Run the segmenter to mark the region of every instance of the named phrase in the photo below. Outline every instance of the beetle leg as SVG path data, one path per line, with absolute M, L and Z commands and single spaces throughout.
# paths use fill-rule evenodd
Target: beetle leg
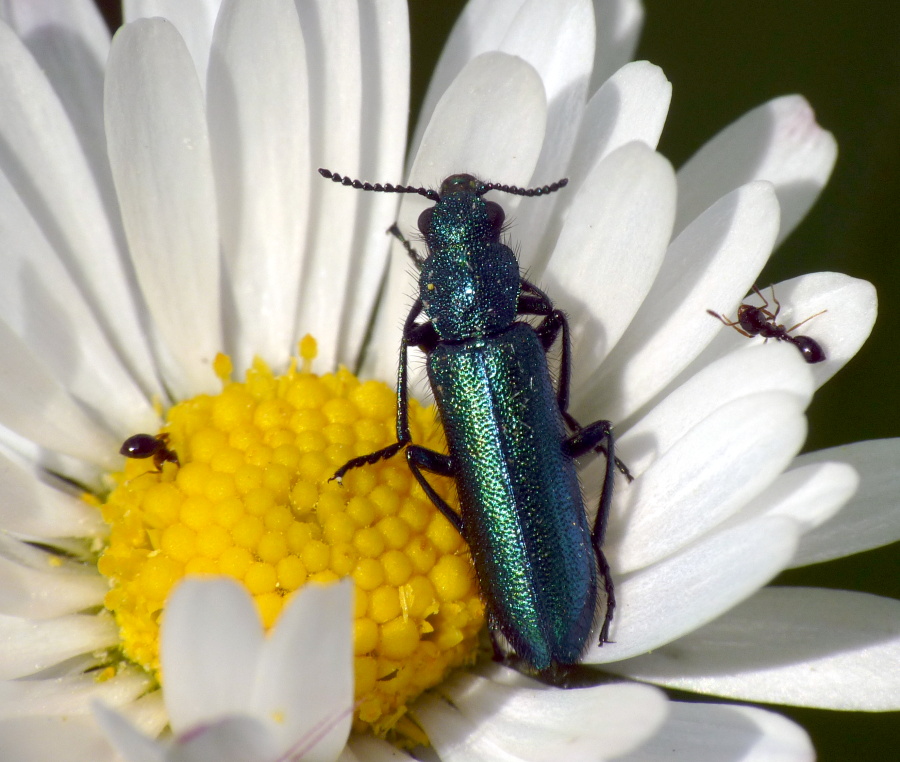
M 457 477 L 457 470 L 451 456 L 416 445 L 410 445 L 407 450 L 407 461 L 411 471 L 423 490 L 435 506 L 453 525 L 464 539 L 465 536 L 462 518 L 434 489 L 426 479 L 420 468 L 442 476 Z
M 602 550 L 613 493 L 614 480 L 616 468 L 623 469 L 630 480 L 631 478 L 624 466 L 615 456 L 613 427 L 609 421 L 597 421 L 579 430 L 563 443 L 563 451 L 572 458 L 576 458 L 594 449 L 603 448 L 606 453 L 606 471 L 597 514 L 592 532 L 592 543 L 595 553 L 599 574 L 602 579 L 606 598 L 606 610 L 600 634 L 600 643 L 608 642 L 608 635 L 615 605 L 614 588 L 609 566 Z
M 616 604 L 614 589 L 611 573 L 608 563 L 602 551 L 595 547 L 598 570 L 598 574 L 602 580 L 604 589 L 606 596 L 606 606 L 603 623 L 600 630 L 599 639 L 600 644 L 611 642 L 609 639 L 609 632 Z
M 407 442 L 398 441 L 387 447 L 369 454 L 351 459 L 336 471 L 329 481 L 336 480 L 341 483 L 344 475 L 351 470 L 364 465 L 371 465 L 383 460 L 389 459 L 395 455 L 406 446 Z
M 560 334 L 562 335 L 562 348 L 557 386 L 557 404 L 563 417 L 573 434 L 572 440 L 584 429 L 568 411 L 571 370 L 571 345 L 569 324 L 565 315 L 561 310 L 555 309 L 549 297 L 535 285 L 522 278 L 521 283 L 522 294 L 518 297 L 517 314 L 544 315 L 544 320 L 534 329 L 541 341 L 545 351 L 548 351 Z M 631 482 L 633 478 L 625 464 L 617 458 L 613 458 L 616 467 Z M 606 447 L 598 444 L 595 449 L 609 458 Z
M 527 281 L 522 280 L 523 288 L 536 293 L 540 297 L 529 297 L 530 301 L 523 303 L 524 297 L 520 297 L 519 311 L 524 314 L 546 314 L 545 318 L 535 329 L 546 351 L 550 348 L 558 336 L 562 334 L 562 349 L 558 374 L 557 401 L 559 409 L 566 423 L 573 432 L 572 442 L 584 429 L 568 411 L 571 370 L 571 344 L 568 320 L 563 312 L 554 308 L 548 297 L 535 286 Z M 617 458 L 613 457 L 616 468 L 631 482 L 633 478 L 625 464 Z M 604 445 L 597 445 L 594 449 L 609 459 L 610 455 Z M 541 304 L 549 311 L 541 313 L 537 311 Z M 523 309 L 527 305 L 533 305 L 535 309 Z M 605 437 L 600 437 L 599 442 Z
M 521 279 L 522 292 L 517 303 L 517 314 L 545 316 L 535 329 L 546 353 L 562 333 L 562 347 L 557 386 L 557 403 L 561 412 L 565 415 L 568 408 L 571 371 L 571 345 L 567 318 L 561 310 L 555 309 L 551 300 L 543 291 L 529 281 Z
M 355 468 L 391 458 L 409 444 L 411 440 L 408 415 L 408 349 L 410 344 L 428 344 L 431 334 L 434 330 L 430 323 L 420 325 L 415 322 L 424 307 L 418 298 L 413 305 L 405 321 L 401 343 L 398 370 L 396 398 L 397 402 L 396 429 L 397 441 L 378 451 L 351 459 L 335 472 L 329 481 L 334 480 L 341 481 L 346 472 Z
M 415 250 L 400 230 L 396 222 L 385 232 L 392 235 L 400 241 L 409 256 L 412 260 L 418 270 L 421 270 L 423 264 L 426 259 L 419 252 Z
M 617 464 L 614 453 L 614 437 L 612 425 L 609 421 L 596 421 L 581 429 L 563 442 L 563 451 L 568 457 L 577 458 L 598 447 L 602 442 L 607 455 L 607 463 L 599 509 L 592 534 L 595 546 L 599 548 L 603 541 L 606 527 L 606 522 L 611 504 L 615 472 Z
M 570 439 L 573 439 L 588 427 L 582 427 L 578 421 L 570 414 L 566 411 L 561 412 L 567 424 L 574 433 Z M 614 457 L 615 468 L 626 478 L 630 484 L 634 479 L 625 463 L 621 461 L 618 457 Z M 599 444 L 593 449 L 597 452 L 607 458 L 609 457 L 607 447 L 603 444 Z

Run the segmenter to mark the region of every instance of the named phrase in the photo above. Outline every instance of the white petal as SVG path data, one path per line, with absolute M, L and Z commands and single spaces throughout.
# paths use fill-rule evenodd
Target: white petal
M 452 63 L 456 75 L 467 62 L 486 52 L 497 51 L 516 56 L 534 67 L 545 89 L 547 108 L 546 133 L 538 160 L 528 179 L 514 180 L 512 174 L 479 175 L 483 179 L 512 184 L 543 185 L 559 179 L 569 161 L 573 143 L 582 117 L 594 55 L 595 27 L 593 10 L 588 0 L 525 0 L 525 2 L 493 3 L 487 8 L 478 3 L 470 3 L 459 18 L 433 78 L 412 147 L 412 156 L 421 154 L 420 141 L 427 119 L 433 121 L 435 104 L 450 84 L 449 69 Z M 552 246 L 547 244 L 548 221 L 555 217 L 557 203 L 564 203 L 560 196 L 544 198 L 538 206 L 528 205 L 528 214 L 520 217 L 515 234 L 521 265 L 538 273 L 542 271 Z M 503 204 L 509 220 L 515 220 L 520 198 L 510 197 Z M 466 164 L 457 164 L 450 172 L 469 171 Z M 482 117 L 475 117 L 475 125 L 483 127 Z M 513 112 L 520 112 L 522 106 L 515 106 Z M 494 76 L 503 77 L 502 69 Z M 449 126 L 459 126 L 454 119 Z
M 529 225 L 523 230 L 516 229 L 516 242 L 527 243 L 521 263 L 534 278 L 545 268 L 548 254 L 553 250 L 568 213 L 568 202 L 575 197 L 587 177 L 601 161 L 614 151 L 628 143 L 638 140 L 655 149 L 668 111 L 672 88 L 659 67 L 644 61 L 624 65 L 597 91 L 584 109 L 579 130 L 566 172 L 569 182 L 564 191 L 541 204 L 556 203 L 556 209 L 548 212 L 546 221 L 540 229 L 531 223 L 531 216 L 527 218 Z M 559 167 L 548 174 L 560 173 Z
M 508 686 L 467 673 L 441 686 L 440 690 L 475 727 L 482 726 L 475 733 L 524 760 L 558 760 L 564 748 L 566 760 L 606 758 L 614 757 L 633 749 L 653 735 L 666 718 L 668 702 L 662 692 L 645 686 L 625 683 L 563 690 L 541 686 L 532 689 Z
M 619 758 L 620 762 L 756 762 L 815 762 L 815 751 L 807 734 L 799 725 L 776 713 L 752 707 L 695 703 L 672 702 L 670 715 L 663 727 L 650 741 L 632 754 Z
M 620 424 L 661 392 L 715 336 L 721 326 L 705 313 L 717 294 L 730 283 L 742 290 L 751 284 L 768 257 L 778 228 L 778 205 L 768 183 L 753 183 L 726 196 L 699 217 L 670 244 L 656 279 L 625 334 L 598 371 L 576 393 L 579 398 L 590 399 L 593 406 Z
M 806 214 L 829 177 L 836 158 L 837 147 L 833 136 L 816 124 L 814 111 L 802 96 L 792 95 L 775 99 L 749 112 L 723 130 L 702 147 L 678 172 L 678 212 L 675 230 L 679 231 L 717 199 L 739 186 L 756 179 L 767 180 L 774 184 L 781 209 L 781 227 L 778 240 L 782 241 Z
M 285 367 L 292 352 L 302 257 L 307 224 L 306 213 L 312 178 L 310 165 L 306 60 L 298 16 L 292 0 L 262 3 L 224 2 L 216 27 L 209 72 L 208 95 L 210 139 L 218 195 L 222 248 L 234 305 L 230 318 L 229 350 L 236 368 L 248 367 L 256 354 L 275 368 Z
M 804 408 L 812 398 L 813 386 L 808 366 L 793 348 L 780 345 L 767 346 L 747 346 L 738 352 L 734 352 L 707 366 L 668 394 L 640 420 L 628 429 L 617 441 L 618 454 L 635 473 L 641 473 L 656 459 L 673 447 L 683 435 L 717 410 L 733 401 L 768 392 L 786 393 L 795 397 Z M 738 379 L 753 379 L 753 384 L 739 383 Z
M 372 736 L 360 735 L 351 739 L 348 748 L 344 750 L 338 762 L 397 762 L 414 759 L 408 755 L 387 742 Z
M 61 4 L 52 0 L 10 0 L 3 6 L 7 21 L 27 47 L 48 79 L 69 118 L 95 178 L 111 224 L 116 225 L 118 210 L 109 169 L 103 125 L 103 74 L 110 47 L 110 33 L 95 3 L 88 0 L 74 0 Z
M 409 176 L 409 184 L 432 186 L 451 174 L 466 171 L 484 180 L 523 185 L 531 178 L 545 137 L 547 114 L 547 102 L 543 83 L 535 69 L 522 59 L 501 52 L 483 54 L 468 64 L 441 99 L 427 128 Z M 401 230 L 412 226 L 423 208 L 432 203 L 418 196 L 404 197 L 399 219 Z
M 767 392 L 748 396 L 726 404 L 689 431 L 632 484 L 621 490 L 616 522 L 607 535 L 608 557 L 613 570 L 624 573 L 646 566 L 668 556 L 698 538 L 736 513 L 780 474 L 800 449 L 806 437 L 806 424 L 802 407 L 794 396 L 784 392 Z
M 570 192 L 578 188 L 594 165 L 611 152 L 632 141 L 642 141 L 655 150 L 663 128 L 671 99 L 672 87 L 661 68 L 646 61 L 638 61 L 624 65 L 603 84 L 586 105 L 575 148 L 567 170 Z
M 160 19 L 139 21 L 121 28 L 113 40 L 106 78 L 105 108 L 110 160 L 135 268 L 151 313 L 170 356 L 162 359 L 168 382 L 177 398 L 221 388 L 211 367 L 216 353 L 222 349 L 219 298 L 219 245 L 211 162 L 202 93 L 184 43 L 172 25 Z
M 144 392 L 134 381 L 108 340 L 91 307 L 27 208 L 21 196 L 4 175 L 0 175 L 0 246 L 5 255 L 0 259 L 0 318 L 29 345 L 30 350 L 71 394 L 83 402 L 112 430 L 125 436 L 125 432 L 158 428 L 158 419 Z
M 90 418 L 48 370 L 7 326 L 0 321 L 0 385 L 4 390 L 0 403 L 0 423 L 17 433 L 50 450 L 70 455 L 108 469 L 115 461 L 115 454 L 121 442 Z
M 812 366 L 816 387 L 820 387 L 854 357 L 870 335 L 877 316 L 877 294 L 872 283 L 839 273 L 812 273 L 782 282 L 775 287 L 779 302 L 784 298 L 785 307 L 777 320 L 790 327 L 809 318 L 822 309 L 828 310 L 805 324 L 793 334 L 808 334 L 821 344 L 827 356 L 825 361 Z
M 637 46 L 644 19 L 644 9 L 640 0 L 594 0 L 597 34 L 594 69 L 592 77 L 590 91 L 594 92 L 616 71 L 632 59 Z
M 747 347 L 731 354 L 704 368 L 673 391 L 669 391 L 647 414 L 616 440 L 617 454 L 634 474 L 640 474 L 678 445 L 685 435 L 717 411 L 738 400 L 769 393 L 787 394 L 795 398 L 800 408 L 806 407 L 812 396 L 812 378 L 807 365 L 791 346 Z M 635 499 L 631 486 L 620 481 L 609 520 L 607 552 L 614 556 L 616 549 L 615 538 L 622 536 L 631 519 L 631 506 Z M 590 510 L 596 505 L 604 475 L 602 458 L 593 458 L 581 464 L 580 475 Z M 679 489 L 685 488 L 677 467 L 672 474 Z M 752 377 L 752 386 L 735 381 Z
M 279 732 L 287 739 L 315 738 L 315 753 L 303 759 L 334 759 L 345 744 L 351 727 L 353 705 L 352 584 L 346 580 L 333 586 L 307 585 L 295 594 L 282 613 L 262 652 L 255 690 L 254 706 L 263 717 L 279 716 Z
M 411 155 L 416 155 L 425 128 L 439 100 L 459 73 L 472 59 L 485 52 L 496 50 L 519 54 L 517 50 L 508 49 L 507 44 L 517 36 L 511 33 L 522 22 L 520 15 L 533 18 L 534 6 L 524 0 L 474 0 L 466 5 L 456 22 L 445 46 L 430 82 L 411 147 Z M 631 59 L 642 26 L 643 12 L 640 0 L 594 0 L 594 18 L 590 25 L 596 28 L 595 42 L 592 46 L 594 58 L 589 92 L 594 92 L 609 77 Z M 545 32 L 546 38 L 551 37 L 556 45 L 557 35 L 555 28 Z M 540 41 L 535 47 L 549 47 Z M 560 53 L 564 53 L 566 46 L 559 46 Z
M 166 752 L 165 747 L 143 734 L 123 715 L 104 705 L 100 702 L 96 702 L 92 708 L 97 723 L 121 755 L 116 757 L 117 760 L 124 758 L 128 762 L 166 762 Z
M 671 95 L 671 86 L 659 68 L 647 62 L 636 62 L 625 66 L 605 83 L 584 108 L 580 126 L 566 172 L 569 181 L 564 191 L 542 201 L 542 208 L 555 203 L 557 209 L 542 213 L 541 220 L 547 219 L 540 226 L 533 223 L 530 214 L 524 226 L 515 230 L 517 242 L 527 244 L 520 259 L 522 267 L 536 275 L 542 272 L 559 236 L 560 231 L 569 212 L 567 203 L 575 197 L 586 179 L 600 161 L 614 151 L 630 142 L 640 141 L 655 149 L 666 115 Z M 542 175 L 555 176 L 562 173 L 561 165 L 537 174 L 535 182 L 542 182 Z
M 85 537 L 99 536 L 108 530 L 97 509 L 77 497 L 40 482 L 38 472 L 29 472 L 0 452 L 0 525 L 8 532 L 44 538 Z
M 92 718 L 34 716 L 25 718 L 15 718 L 0 723 L 0 758 L 20 762 L 45 762 L 49 760 L 65 760 L 99 762 L 121 762 L 121 758 L 117 755 Z
M 764 491 L 746 505 L 734 520 L 739 521 L 758 515 L 779 515 L 788 517 L 797 522 L 801 529 L 805 533 L 820 525 L 838 513 L 855 492 L 859 483 L 859 477 L 855 469 L 843 463 L 825 462 L 801 465 L 802 457 L 795 460 L 790 470 L 780 476 Z M 802 548 L 805 541 L 801 537 L 798 553 Z
M 101 682 L 92 674 L 37 680 L 16 680 L 0 682 L 0 718 L 23 717 L 39 714 L 65 716 L 87 714 L 90 710 L 90 701 L 101 700 L 113 706 L 128 705 L 152 688 L 152 679 L 145 673 L 126 668 L 123 673 Z
M 820 344 L 826 355 L 826 360 L 810 366 L 817 388 L 827 381 L 854 356 L 870 334 L 877 314 L 877 296 L 873 286 L 868 282 L 838 273 L 820 272 L 801 276 L 773 285 L 774 291 L 781 308 L 777 315 L 777 322 L 789 328 L 808 318 L 815 317 L 795 330 L 791 335 L 809 335 Z M 747 341 L 763 343 L 763 338 L 747 339 L 732 328 L 720 324 L 717 328 L 719 333 L 688 371 L 707 363 Z M 724 308 L 710 307 L 732 321 L 740 302 L 762 307 L 763 301 L 755 294 L 741 298 L 735 290 L 731 301 Z M 762 292 L 769 305 L 768 309 L 773 310 L 772 289 L 764 288 Z
M 634 142 L 620 148 L 601 162 L 587 179 L 575 198 L 541 284 L 568 314 L 574 342 L 578 349 L 577 377 L 580 369 L 597 367 L 620 338 L 646 295 L 662 262 L 669 239 L 674 211 L 675 189 L 673 172 L 667 161 L 642 143 Z
M 197 579 L 188 578 L 177 586 L 168 599 L 160 637 L 160 655 L 162 671 L 166 676 L 164 696 L 173 730 L 180 733 L 200 723 L 213 720 L 223 715 L 248 712 L 260 654 L 264 641 L 262 627 L 252 600 L 243 587 L 227 578 Z
M 468 65 L 441 100 L 428 127 L 410 174 L 409 184 L 432 187 L 450 174 L 469 171 L 484 179 L 503 177 L 503 183 L 522 185 L 528 181 L 541 148 L 546 120 L 546 106 L 542 84 L 532 67 L 519 59 L 498 52 L 478 57 Z M 379 312 L 373 339 L 374 346 L 399 347 L 399 330 L 410 304 L 410 294 L 417 290 L 413 284 L 409 258 L 400 245 L 394 245 L 383 308 Z M 405 196 L 397 223 L 405 235 L 412 229 L 419 214 L 430 202 L 418 196 Z M 396 377 L 396 353 L 392 350 L 376 357 L 369 375 L 386 380 Z
M 432 745 L 438 753 L 441 762 L 479 762 L 483 760 L 492 760 L 492 762 L 522 762 L 521 757 L 504 750 L 482 732 L 485 724 L 482 718 L 477 724 L 463 716 L 458 710 L 448 703 L 426 693 L 415 705 L 414 716 L 426 732 Z
M 0 119 L 0 136 L 6 146 L 0 166 L 50 245 L 95 310 L 113 344 L 148 389 L 158 391 L 144 330 L 136 311 L 132 287 L 133 277 L 123 260 L 117 231 L 111 229 L 96 183 L 106 183 L 108 178 L 94 178 L 63 106 L 44 75 L 21 42 L 7 26 L 0 22 L 0 100 L 4 105 Z
M 607 663 L 606 669 L 627 674 L 627 669 L 612 663 L 658 648 L 711 621 L 750 595 L 780 572 L 789 561 L 796 546 L 798 530 L 792 521 L 779 517 L 765 517 L 708 536 L 676 555 L 616 582 L 617 606 L 611 630 L 612 643 L 591 646 L 583 660 L 587 663 Z
M 805 454 L 797 458 L 796 465 L 800 466 L 834 460 L 850 464 L 859 475 L 859 487 L 852 499 L 831 519 L 802 538 L 792 565 L 801 566 L 828 560 L 883 546 L 900 540 L 900 513 L 897 509 L 898 481 L 897 465 L 900 461 L 900 438 L 861 442 Z
M 78 655 L 109 647 L 118 642 L 118 630 L 112 617 L 92 615 L 71 615 L 45 621 L 30 620 L 0 615 L 0 641 L 5 645 L 0 657 L 0 679 L 11 679 L 29 675 Z
M 405 0 L 389 0 L 378 3 L 359 4 L 361 34 L 361 59 L 366 62 L 362 72 L 362 118 L 364 126 L 359 161 L 359 176 L 381 182 L 398 182 L 403 178 L 409 115 L 410 48 L 408 10 Z M 356 367 L 385 271 L 391 239 L 386 233 L 386 223 L 396 220 L 399 198 L 392 194 L 366 193 L 357 201 L 356 236 L 351 253 L 350 276 L 347 283 L 343 329 L 339 338 L 338 359 L 350 367 Z
M 544 85 L 547 103 L 547 121 L 544 142 L 530 185 L 543 185 L 559 179 L 568 163 L 584 110 L 594 54 L 595 34 L 594 14 L 589 0 L 526 0 L 500 45 L 500 51 L 519 57 L 534 66 Z M 528 205 L 528 214 L 520 218 L 515 232 L 520 248 L 516 247 L 521 266 L 527 270 L 543 271 L 551 247 L 541 248 L 541 239 L 558 204 L 565 204 L 565 198 L 557 193 L 536 205 Z M 521 197 L 511 197 L 504 205 L 510 218 L 514 220 Z
M 51 41 L 58 43 L 63 42 L 62 38 L 66 33 L 93 61 L 96 66 L 102 67 L 108 52 L 109 33 L 96 4 L 90 0 L 70 0 L 61 6 L 54 0 L 6 0 L 0 13 L 0 17 L 10 26 L 32 51 L 38 50 L 49 56 L 59 55 L 51 50 L 49 45 Z
M 533 66 L 544 84 L 548 103 L 548 144 L 544 150 L 556 151 L 551 137 L 566 144 L 559 156 L 567 157 L 569 145 L 585 102 L 587 86 L 593 64 L 595 33 L 594 13 L 589 0 L 525 0 L 498 42 L 491 49 L 519 57 Z M 549 167 L 559 167 L 559 163 L 550 161 Z M 568 125 L 561 124 L 567 117 L 571 121 Z M 554 40 L 552 45 L 546 44 L 549 39 Z M 576 124 L 570 124 L 573 116 Z
M 353 174 L 358 170 L 362 145 L 362 66 L 360 37 L 367 32 L 361 29 L 358 4 L 349 0 L 316 0 L 296 4 L 304 39 L 309 79 L 308 91 L 310 115 L 309 148 L 316 166 L 332 169 L 343 174 Z M 360 205 L 371 203 L 369 195 L 317 179 L 309 199 L 311 219 L 316 221 L 309 232 L 303 266 L 297 322 L 297 335 L 311 333 L 319 342 L 319 359 L 325 368 L 334 367 L 341 329 L 340 316 L 348 280 L 351 276 L 351 251 L 354 240 L 354 221 Z
M 161 690 L 155 690 L 145 694 L 136 700 L 121 707 L 119 711 L 141 730 L 152 738 L 158 737 L 170 723 L 165 707 Z
M 209 57 L 214 25 L 222 0 L 192 0 L 188 2 L 181 0 L 122 0 L 123 16 L 126 24 L 141 18 L 164 17 L 172 23 L 185 41 L 202 85 L 206 83 L 206 73 Z
M 166 758 L 168 762 L 255 762 L 275 759 L 279 751 L 276 739 L 269 726 L 255 717 L 239 716 L 224 718 L 203 727 L 193 729 L 183 737 L 176 739 Z
M 613 670 L 637 678 L 679 689 L 745 700 L 855 711 L 900 710 L 900 601 L 857 592 L 806 588 L 768 587 L 707 626 L 649 654 L 613 666 Z
M 46 619 L 73 613 L 93 607 L 102 607 L 104 597 L 109 588 L 108 582 L 93 570 L 86 569 L 84 565 L 62 559 L 27 544 L 16 541 L 4 535 L 0 535 L 0 610 L 3 614 L 38 619 Z
M 466 4 L 458 18 L 442 50 L 440 58 L 430 79 L 428 90 L 420 111 L 414 136 L 410 144 L 409 156 L 416 157 L 420 151 L 420 144 L 426 129 L 433 120 L 433 114 L 439 102 L 465 67 L 478 56 L 486 52 L 499 50 L 506 34 L 526 0 L 472 0 Z

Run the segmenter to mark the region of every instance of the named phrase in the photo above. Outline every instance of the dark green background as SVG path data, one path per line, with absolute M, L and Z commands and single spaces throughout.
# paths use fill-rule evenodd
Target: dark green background
M 859 440 L 900 436 L 900 373 L 896 361 L 900 327 L 900 271 L 898 235 L 900 196 L 900 2 L 877 0 L 850 3 L 843 0 L 758 0 L 751 3 L 645 0 L 646 20 L 637 56 L 660 65 L 673 85 L 673 100 L 659 149 L 678 167 L 713 134 L 756 105 L 782 94 L 803 93 L 815 108 L 819 123 L 836 135 L 840 154 L 832 179 L 810 214 L 779 250 L 758 281 L 775 282 L 807 272 L 833 270 L 872 281 L 879 292 L 880 312 L 873 334 L 856 358 L 817 394 L 809 410 L 810 433 L 806 448 L 813 450 Z M 897 759 L 900 736 L 900 713 L 880 714 L 832 712 L 778 707 L 810 731 L 822 762 Z M 776 582 L 861 590 L 900 598 L 899 552 L 897 545 L 783 575 Z M 442 44 L 464 3 L 460 0 L 411 0 L 414 111 L 418 107 Z M 112 9 L 107 17 L 115 27 L 118 2 L 99 1 Z

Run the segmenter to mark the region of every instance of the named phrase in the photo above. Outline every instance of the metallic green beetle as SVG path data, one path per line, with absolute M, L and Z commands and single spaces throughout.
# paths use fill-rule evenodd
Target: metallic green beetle
M 482 198 L 490 189 L 528 196 L 544 195 L 562 188 L 567 181 L 529 190 L 487 183 L 465 174 L 449 176 L 437 191 L 409 186 L 369 185 L 320 169 L 322 176 L 364 190 L 420 194 L 437 203 L 421 214 L 418 223 L 430 253 L 423 259 L 393 226 L 420 270 L 419 294 L 404 323 L 397 383 L 397 442 L 381 450 L 351 460 L 334 474 L 339 480 L 348 470 L 394 456 L 405 448 L 409 467 L 427 495 L 467 541 L 487 608 L 496 656 L 516 661 L 530 670 L 552 678 L 580 660 L 597 617 L 602 618 L 599 640 L 606 643 L 615 605 L 613 582 L 602 548 L 616 467 L 631 478 L 615 457 L 611 423 L 601 420 L 582 428 L 567 411 L 569 393 L 570 345 L 567 320 L 542 291 L 522 277 L 513 251 L 500 241 L 505 215 L 500 205 Z M 427 355 L 427 370 L 451 454 L 445 455 L 411 443 L 407 405 L 407 356 L 410 345 L 420 347 Z M 607 465 L 598 514 L 593 529 L 589 526 L 573 459 L 593 449 L 605 452 Z M 423 471 L 455 477 L 462 509 L 459 514 L 430 486 Z M 562 352 L 558 386 L 553 388 L 546 352 L 561 333 Z M 536 327 L 516 318 L 526 315 L 543 317 Z M 427 321 L 416 322 L 424 311 Z

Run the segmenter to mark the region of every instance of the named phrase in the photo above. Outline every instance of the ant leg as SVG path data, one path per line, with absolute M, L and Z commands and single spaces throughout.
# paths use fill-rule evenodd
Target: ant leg
M 822 314 L 828 311 L 824 309 L 810 316 L 786 330 L 786 333 L 790 333 L 805 323 Z
M 713 311 L 708 309 L 707 313 L 716 318 L 725 325 L 733 328 L 741 334 L 748 338 L 752 337 L 750 333 L 748 333 L 739 327 L 740 321 L 738 320 L 734 321 L 730 321 L 721 315 Z
M 763 301 L 763 305 L 757 309 L 761 312 L 768 318 L 774 321 L 780 310 L 780 304 L 775 296 L 774 287 L 770 285 L 772 300 L 776 306 L 776 309 L 774 313 L 767 309 L 770 303 L 755 284 L 753 286 L 753 290 Z

